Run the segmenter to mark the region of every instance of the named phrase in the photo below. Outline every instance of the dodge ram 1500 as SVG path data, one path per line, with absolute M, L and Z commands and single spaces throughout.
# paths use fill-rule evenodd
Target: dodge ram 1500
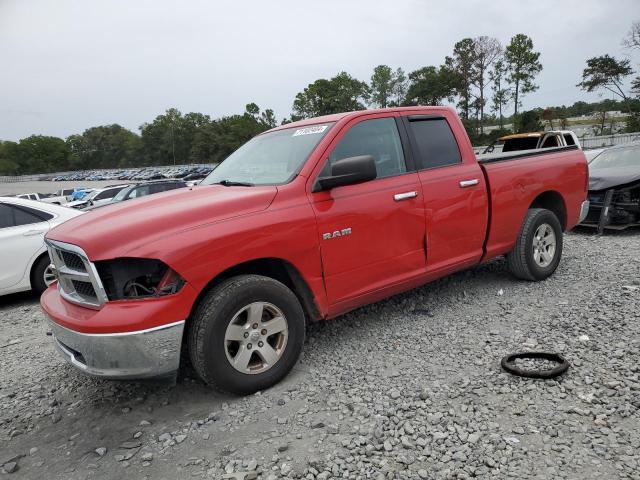
M 476 158 L 463 126 L 453 110 L 445 107 L 406 107 L 336 114 L 283 125 L 255 137 L 232 154 L 198 186 L 159 194 L 93 211 L 57 227 L 47 234 L 47 245 L 60 279 L 40 297 L 57 349 L 73 365 L 87 374 L 109 378 L 134 378 L 176 375 L 184 351 L 204 382 L 230 392 L 245 394 L 267 388 L 282 379 L 293 367 L 303 347 L 306 323 L 327 319 L 505 254 L 514 277 L 537 282 L 553 274 L 562 256 L 563 234 L 586 216 L 588 175 L 586 160 L 578 145 Z

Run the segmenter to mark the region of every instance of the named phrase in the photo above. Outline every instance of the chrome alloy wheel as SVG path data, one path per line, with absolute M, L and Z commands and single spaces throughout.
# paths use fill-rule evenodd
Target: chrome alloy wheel
M 53 264 L 49 264 L 45 269 L 43 275 L 43 279 L 46 286 L 49 287 L 53 282 L 57 280 L 57 273 Z
M 257 374 L 265 372 L 278 362 L 286 347 L 288 336 L 288 326 L 286 318 L 281 310 L 274 305 L 266 302 L 254 302 L 244 307 L 234 315 L 226 330 L 224 340 L 225 352 L 228 360 L 233 367 L 240 372 L 247 374 Z
M 548 223 L 543 223 L 536 229 L 533 240 L 533 258 L 537 265 L 541 267 L 546 267 L 550 265 L 554 258 L 556 250 L 556 236 L 552 227 Z

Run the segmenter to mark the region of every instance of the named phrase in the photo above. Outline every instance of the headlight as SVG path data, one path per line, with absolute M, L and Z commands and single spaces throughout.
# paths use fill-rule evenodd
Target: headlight
M 122 300 L 166 296 L 177 292 L 181 289 L 185 282 L 177 273 L 160 260 L 140 258 L 119 258 L 111 260 L 95 262 L 96 266 L 109 300 Z

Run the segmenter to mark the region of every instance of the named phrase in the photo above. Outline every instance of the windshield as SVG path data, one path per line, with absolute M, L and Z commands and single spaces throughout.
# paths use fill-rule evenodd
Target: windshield
M 640 167 L 640 146 L 637 146 L 628 148 L 605 150 L 594 159 L 592 161 L 589 165 L 590 169 L 597 169 L 621 167 Z
M 202 186 L 226 181 L 230 183 L 236 182 L 257 185 L 270 185 L 287 183 L 293 179 L 317 144 L 326 134 L 334 123 L 327 123 L 275 131 L 254 137 L 229 156 L 201 182 Z

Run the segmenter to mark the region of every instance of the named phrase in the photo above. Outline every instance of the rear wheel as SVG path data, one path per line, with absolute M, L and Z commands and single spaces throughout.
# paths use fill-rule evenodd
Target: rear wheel
M 305 328 L 304 312 L 296 296 L 285 285 L 271 278 L 255 275 L 242 275 L 226 280 L 211 290 L 201 301 L 192 317 L 187 339 L 191 363 L 202 380 L 220 390 L 238 394 L 248 394 L 270 387 L 284 378 L 294 365 L 300 354 L 304 340 Z
M 563 234 L 561 225 L 555 214 L 549 210 L 536 208 L 529 210 L 525 218 L 515 246 L 507 256 L 508 267 L 512 274 L 521 279 L 535 281 L 543 280 L 553 274 L 561 259 L 563 243 Z

